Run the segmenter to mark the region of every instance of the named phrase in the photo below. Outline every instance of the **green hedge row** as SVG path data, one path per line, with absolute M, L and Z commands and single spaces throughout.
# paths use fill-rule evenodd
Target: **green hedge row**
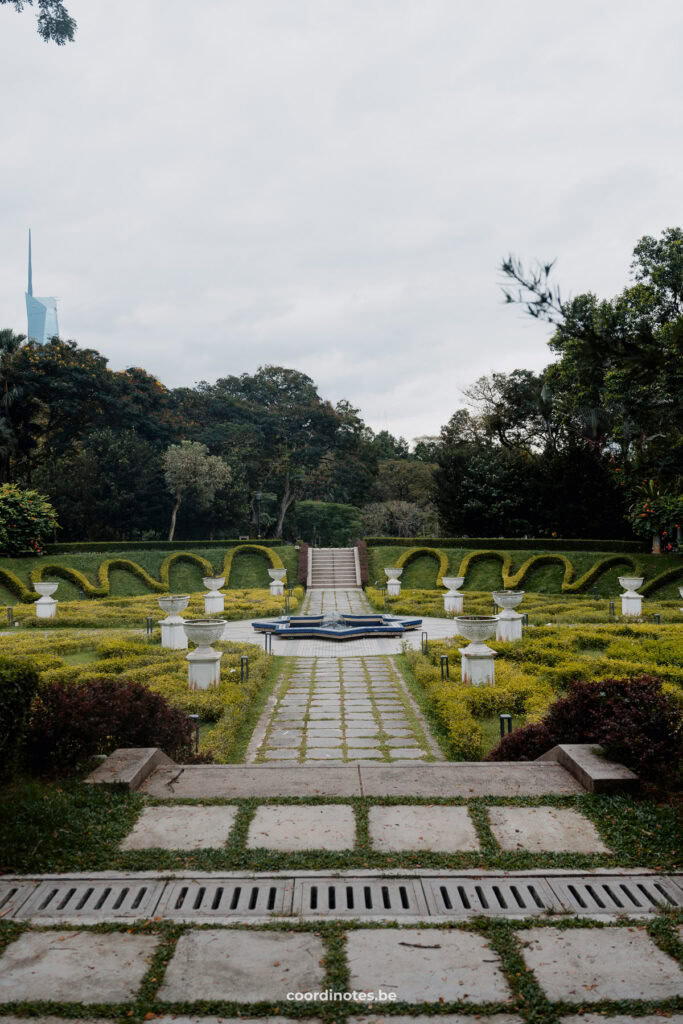
M 221 548 L 232 547 L 248 542 L 238 539 L 225 539 L 221 540 L 170 541 L 93 541 L 52 544 L 45 545 L 45 554 L 64 554 L 80 552 L 127 551 L 132 550 L 187 550 L 209 548 Z M 283 539 L 269 538 L 267 542 L 268 547 L 281 546 L 287 543 Z M 250 539 L 250 543 L 258 543 L 257 539 Z
M 643 541 L 566 539 L 558 538 L 505 538 L 439 537 L 435 538 L 423 537 L 412 538 L 394 537 L 365 537 L 368 546 L 399 546 L 412 547 L 417 545 L 424 546 L 477 549 L 522 550 L 533 549 L 614 552 L 637 552 L 641 553 L 649 551 L 649 546 Z

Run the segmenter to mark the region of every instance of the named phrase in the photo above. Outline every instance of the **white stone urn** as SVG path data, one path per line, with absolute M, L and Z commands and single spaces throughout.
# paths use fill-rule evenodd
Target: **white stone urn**
M 387 577 L 387 592 L 389 596 L 396 597 L 400 595 L 401 588 L 400 577 L 404 569 L 403 568 L 387 568 L 384 570 Z
M 209 593 L 204 596 L 205 613 L 209 614 L 224 611 L 224 595 L 220 592 L 220 588 L 224 586 L 226 577 L 205 577 L 202 581 Z
M 35 604 L 36 616 L 40 618 L 56 618 L 57 601 L 50 596 L 58 589 L 59 584 L 52 582 L 40 582 L 33 584 L 34 590 L 42 596 L 39 599 Z
M 183 627 L 189 642 L 195 645 L 195 649 L 186 656 L 188 663 L 188 678 L 189 688 L 195 690 L 204 690 L 220 685 L 220 661 L 222 657 L 222 652 L 216 652 L 211 645 L 220 639 L 226 626 L 226 620 L 218 619 L 184 620 Z
M 273 596 L 282 596 L 284 593 L 284 584 L 283 580 L 286 575 L 286 569 L 269 569 L 268 573 L 272 581 L 270 585 L 270 594 Z
M 642 596 L 635 592 L 642 586 L 645 577 L 637 577 L 621 576 L 618 581 L 625 591 L 621 596 L 622 612 L 622 616 L 640 616 L 642 613 Z
M 444 607 L 445 611 L 450 612 L 461 613 L 463 609 L 463 595 L 457 592 L 465 581 L 465 577 L 442 577 L 442 584 L 448 588 L 447 592 L 444 596 Z
M 495 679 L 494 659 L 497 654 L 483 642 L 494 635 L 497 625 L 497 616 L 457 616 L 456 621 L 458 633 L 471 641 L 467 647 L 460 649 L 461 659 L 461 676 L 463 683 L 479 686 L 494 685 Z
M 491 593 L 495 602 L 502 610 L 497 617 L 496 637 L 498 641 L 510 642 L 522 639 L 522 615 L 513 610 L 520 604 L 524 596 L 524 591 L 503 590 Z
M 169 649 L 187 649 L 187 638 L 184 628 L 184 620 L 180 614 L 187 606 L 190 600 L 189 595 L 167 595 L 158 598 L 158 603 L 162 611 L 167 612 L 167 617 L 159 622 L 161 629 L 161 646 Z

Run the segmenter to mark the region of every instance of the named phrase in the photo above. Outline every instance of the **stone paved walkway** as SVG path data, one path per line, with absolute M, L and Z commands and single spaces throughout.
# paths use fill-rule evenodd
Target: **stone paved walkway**
M 440 759 L 439 748 L 430 735 L 426 724 L 409 694 L 393 659 L 381 657 L 368 658 L 356 656 L 342 659 L 297 658 L 287 664 L 278 688 L 256 729 L 247 753 L 247 762 L 280 763 L 284 765 L 322 763 L 418 761 Z

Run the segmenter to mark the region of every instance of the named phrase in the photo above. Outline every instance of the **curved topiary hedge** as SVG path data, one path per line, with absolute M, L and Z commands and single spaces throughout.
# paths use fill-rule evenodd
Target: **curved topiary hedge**
M 101 598 L 111 596 L 110 576 L 111 570 L 121 570 L 129 572 L 136 577 L 150 590 L 157 593 L 167 593 L 170 589 L 170 573 L 173 566 L 182 561 L 198 566 L 206 576 L 215 575 L 214 567 L 206 558 L 188 551 L 173 552 L 165 558 L 160 566 L 159 579 L 155 579 L 139 564 L 129 559 L 115 558 L 106 559 L 98 566 L 95 584 L 78 569 L 48 562 L 40 565 L 31 571 L 30 580 L 32 584 L 40 582 L 47 576 L 60 578 L 80 588 L 88 597 Z M 225 576 L 228 584 L 234 556 L 245 551 L 257 553 L 266 559 L 271 567 L 279 569 L 285 568 L 283 561 L 275 551 L 263 545 L 243 544 L 232 548 L 226 552 L 221 575 Z M 0 567 L 0 581 L 24 603 L 36 602 L 39 595 L 28 587 L 13 573 Z
M 443 576 L 448 574 L 448 556 L 441 550 L 430 547 L 415 547 L 403 553 L 396 562 L 396 568 L 401 568 L 406 566 L 412 561 L 419 557 L 426 556 L 434 558 L 438 563 L 437 585 L 441 585 L 441 581 Z
M 223 574 L 226 578 L 228 585 L 234 556 L 243 552 L 252 552 L 260 555 L 267 560 L 271 568 L 276 569 L 284 569 L 285 565 L 279 555 L 271 549 L 263 545 L 247 543 L 236 546 L 226 552 L 223 569 Z
M 468 572 L 475 563 L 493 558 L 501 563 L 503 586 L 507 589 L 515 589 L 523 584 L 530 572 L 543 565 L 552 564 L 560 565 L 563 570 L 562 592 L 569 594 L 581 592 L 591 585 L 606 571 L 620 565 L 635 573 L 640 573 L 637 562 L 628 555 L 611 555 L 599 560 L 577 579 L 575 567 L 566 555 L 547 553 L 531 556 L 514 572 L 512 568 L 512 557 L 510 552 L 493 549 L 483 549 L 468 553 L 461 561 L 456 574 L 467 579 Z M 441 578 L 448 573 L 448 555 L 441 549 L 425 547 L 415 547 L 402 554 L 395 563 L 397 568 L 404 566 L 416 558 L 425 555 L 435 558 L 440 562 L 437 585 L 441 585 Z M 644 597 L 667 584 L 683 577 L 683 566 L 667 570 L 645 583 L 640 592 Z

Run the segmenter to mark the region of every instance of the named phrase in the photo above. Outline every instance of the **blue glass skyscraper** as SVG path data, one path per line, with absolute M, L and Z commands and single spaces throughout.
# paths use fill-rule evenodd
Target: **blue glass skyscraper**
M 27 336 L 29 340 L 33 339 L 44 345 L 51 337 L 59 335 L 56 298 L 52 297 L 33 297 L 32 275 L 31 232 L 29 228 L 28 282 L 28 289 L 26 293 L 26 301 L 28 324 Z

